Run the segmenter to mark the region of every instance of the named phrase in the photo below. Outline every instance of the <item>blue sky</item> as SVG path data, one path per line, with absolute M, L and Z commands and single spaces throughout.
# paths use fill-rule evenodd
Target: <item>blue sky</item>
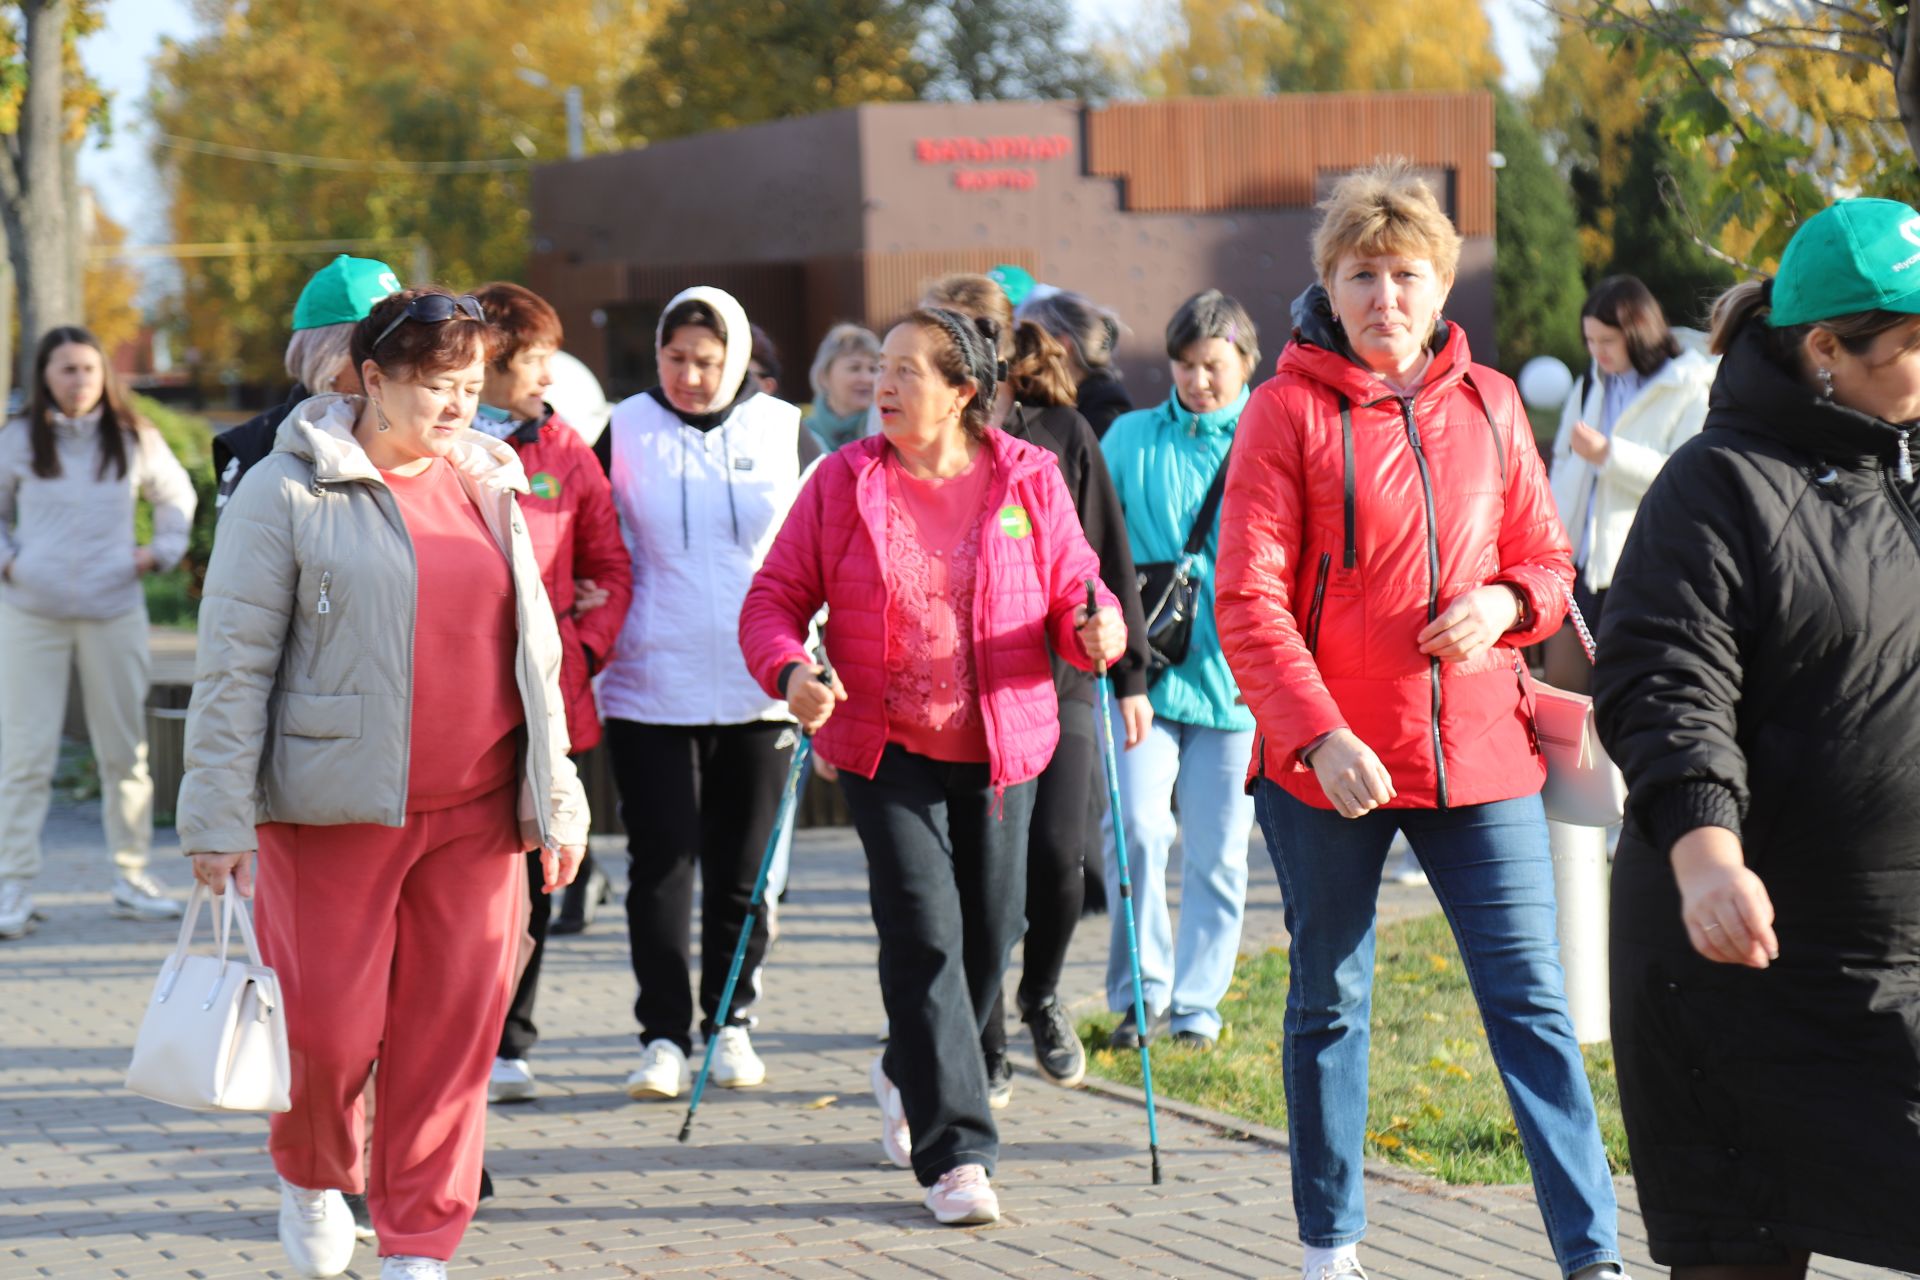
M 143 109 L 149 79 L 148 64 L 163 38 L 187 39 L 196 29 L 188 0 L 107 0 L 105 27 L 85 42 L 81 52 L 87 66 L 113 96 L 115 129 L 107 147 L 89 143 L 81 157 L 81 174 L 110 216 L 128 228 L 133 243 L 149 243 L 166 239 L 165 197 L 156 182 L 149 156 L 151 144 Z M 1541 12 L 1534 0 L 1485 0 L 1511 88 L 1527 88 L 1537 77 L 1530 41 Z M 1083 20 L 1099 28 L 1117 15 L 1146 8 L 1126 0 L 1074 0 Z

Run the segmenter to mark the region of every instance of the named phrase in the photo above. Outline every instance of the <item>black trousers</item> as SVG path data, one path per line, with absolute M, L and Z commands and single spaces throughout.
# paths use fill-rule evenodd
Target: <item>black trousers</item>
M 1026 932 L 1023 947 L 1024 966 L 1018 988 L 1018 1003 L 1023 1014 L 1057 993 L 1070 943 L 1083 908 L 1085 890 L 1084 853 L 1088 840 L 1087 822 L 1098 757 L 1092 704 L 1067 697 L 1060 702 L 1061 740 L 1047 769 L 1038 777 L 1029 834 L 1026 883 Z M 990 1058 L 1005 1053 L 1007 1036 L 1003 994 L 997 993 L 994 1007 L 981 1038 L 983 1052 Z
M 530 907 L 528 931 L 534 941 L 532 952 L 509 1005 L 497 1053 L 498 1058 L 526 1058 L 537 1042 L 538 1034 L 533 1015 L 548 929 L 552 915 L 553 897 L 544 891 L 545 878 L 541 860 L 541 851 L 536 849 L 526 853 Z
M 962 1164 L 981 1164 L 991 1175 L 997 1163 L 998 1135 L 988 1104 L 980 1037 L 997 998 L 1012 948 L 1023 927 L 1028 833 L 1035 791 L 1033 781 L 1007 788 L 996 800 L 987 765 L 940 763 L 889 744 L 872 781 L 843 770 L 840 782 L 869 863 L 871 910 L 880 939 L 879 978 L 891 1029 L 883 1066 L 900 1093 L 911 1132 L 914 1173 L 924 1186 Z
M 629 834 L 630 882 L 626 903 L 632 966 L 639 989 L 634 1008 L 642 1045 L 664 1038 L 692 1053 L 691 928 L 696 867 L 701 885 L 701 1032 L 709 1035 L 775 817 L 792 747 L 793 726 L 775 722 L 712 726 L 662 726 L 613 719 L 605 725 L 622 818 Z M 728 1018 L 730 1025 L 745 1025 L 769 941 L 764 914 L 757 916 Z

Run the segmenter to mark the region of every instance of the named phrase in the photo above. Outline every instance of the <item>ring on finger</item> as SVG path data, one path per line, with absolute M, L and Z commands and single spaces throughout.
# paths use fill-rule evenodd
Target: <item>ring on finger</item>
M 1718 921 L 1708 924 L 1703 927 L 1703 932 L 1710 932 L 1723 927 Z

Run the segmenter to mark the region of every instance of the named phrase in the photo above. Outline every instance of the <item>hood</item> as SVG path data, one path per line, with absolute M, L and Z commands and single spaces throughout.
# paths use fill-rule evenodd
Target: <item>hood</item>
M 1914 428 L 1902 427 L 1820 398 L 1809 385 L 1774 361 L 1766 349 L 1759 322 L 1748 323 L 1721 360 L 1711 391 L 1709 414 L 1703 430 L 1744 430 L 1776 438 L 1803 452 L 1828 460 L 1879 461 L 1891 467 L 1897 463 L 1901 444 Z
M 1049 467 L 1059 466 L 1055 455 L 1041 446 L 1021 440 L 1000 429 L 987 431 L 985 442 L 992 454 L 996 470 L 1006 476 L 1009 484 L 1020 482 Z M 875 435 L 851 442 L 830 456 L 837 458 L 844 457 L 857 474 L 863 474 L 869 466 L 878 464 L 891 446 L 885 435 Z
M 384 483 L 377 468 L 352 433 L 353 424 L 367 402 L 363 395 L 326 394 L 305 399 L 280 423 L 273 451 L 294 454 L 313 465 L 315 483 L 359 480 Z M 468 427 L 457 438 L 448 459 L 455 468 L 489 490 L 528 493 L 526 473 L 511 445 Z
M 732 295 L 711 286 L 693 286 L 675 295 L 662 310 L 656 329 L 656 354 L 665 341 L 664 320 L 682 302 L 702 302 L 714 310 L 725 329 L 724 339 L 725 351 L 718 390 L 713 401 L 729 409 L 736 404 L 751 359 L 752 341 L 751 326 L 743 307 Z M 725 410 L 714 410 L 715 415 Z
M 1292 303 L 1293 334 L 1276 365 L 1276 373 L 1291 373 L 1323 384 L 1358 405 L 1398 398 L 1382 379 L 1354 357 L 1333 314 L 1330 299 L 1324 287 L 1314 283 Z M 1434 355 L 1415 400 L 1424 401 L 1450 391 L 1471 365 L 1471 351 L 1461 326 L 1443 318 L 1438 332 L 1429 346 Z

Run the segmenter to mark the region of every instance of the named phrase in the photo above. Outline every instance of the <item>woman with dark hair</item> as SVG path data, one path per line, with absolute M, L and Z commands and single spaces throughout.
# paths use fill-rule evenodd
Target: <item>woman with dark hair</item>
M 314 396 L 283 420 L 274 452 L 247 471 L 228 503 L 205 585 L 177 829 L 202 885 L 253 897 L 257 849 L 259 958 L 279 974 L 293 1068 L 290 1111 L 272 1117 L 268 1149 L 281 1182 L 279 1240 L 302 1276 L 336 1276 L 351 1264 L 356 1232 L 342 1193 L 367 1191 L 387 1280 L 441 1280 L 472 1216 L 480 1183 L 489 1072 L 510 993 L 524 907 L 523 852 L 541 848 L 546 892 L 572 880 L 588 834 L 587 804 L 568 753 L 559 635 L 518 498 L 529 486 L 513 448 L 471 428 L 493 334 L 476 299 L 425 286 L 382 299 L 356 327 L 349 347 L 365 394 Z M 362 1092 L 372 1072 L 379 1119 L 366 1157 Z
M 751 373 L 752 331 L 741 304 L 722 290 L 701 286 L 677 294 L 662 312 L 656 335 L 661 384 L 618 405 L 599 444 L 631 556 L 633 593 L 625 624 L 599 687 L 607 741 L 629 839 L 630 873 L 626 904 L 642 1058 L 625 1085 L 634 1099 L 674 1099 L 687 1084 L 695 1018 L 690 935 L 696 873 L 701 885 L 700 1032 L 717 1040 L 711 1080 L 723 1088 L 753 1087 L 765 1082 L 765 1067 L 748 1038 L 760 970 L 770 941 L 766 915 L 756 913 L 740 981 L 724 1028 L 712 1024 L 774 820 L 794 734 L 792 718 L 778 697 L 764 693 L 741 656 L 737 635 L 741 601 L 821 448 L 793 405 L 765 393 Z
M 150 665 L 147 615 L 140 577 L 171 568 L 185 552 L 197 500 L 191 481 L 156 430 L 132 411 L 98 341 L 84 329 L 63 326 L 44 334 L 36 350 L 27 416 L 0 429 L 0 939 L 18 937 L 31 927 L 36 912 L 27 887 L 41 867 L 41 830 L 47 816 L 71 669 L 78 669 L 89 735 L 101 776 L 105 841 L 118 872 L 110 897 L 113 915 L 146 921 L 178 918 L 180 908 L 148 870 L 153 790 L 146 762 L 145 705 Z M 135 500 L 148 501 L 153 513 L 150 545 L 136 543 Z
M 987 334 L 1008 374 L 993 398 L 989 421 L 1016 438 L 1040 445 L 1056 456 L 1087 539 L 1099 556 L 1102 580 L 1115 585 L 1131 642 L 1130 654 L 1111 671 L 1129 749 L 1142 739 L 1153 716 L 1147 699 L 1145 626 L 1123 512 L 1093 431 L 1073 407 L 1073 386 L 1063 348 L 1036 323 L 1013 324 L 1013 310 L 1002 286 L 986 275 L 953 274 L 935 281 L 923 290 L 922 305 L 948 308 L 968 317 Z M 1023 967 L 1016 995 L 1017 1007 L 1032 1036 L 1036 1063 L 1044 1077 L 1065 1088 L 1079 1085 L 1085 1074 L 1085 1050 L 1057 992 L 1072 935 L 1084 909 L 1090 813 L 1098 774 L 1092 682 L 1087 673 L 1058 658 L 1054 663 L 1061 737 L 1052 759 L 1038 779 L 1028 846 Z M 1012 1072 L 1008 1057 L 1004 997 L 997 999 L 982 1038 L 992 1104 L 998 1109 L 1011 1102 Z
M 1117 417 L 1135 407 L 1111 362 L 1122 330 L 1117 315 L 1075 291 L 1057 290 L 1024 300 L 1016 313 L 1020 322 L 1034 322 L 1065 346 L 1075 381 L 1075 406 L 1100 438 Z
M 1095 588 L 1101 608 L 1088 611 L 1088 584 L 1099 572 L 1052 453 L 988 427 L 998 357 L 989 337 L 958 312 L 923 308 L 894 328 L 883 345 L 877 394 L 884 435 L 849 444 L 828 457 L 796 502 L 740 612 L 739 645 L 768 694 L 785 697 L 821 756 L 835 767 L 867 855 L 890 1042 L 869 1073 L 881 1109 L 883 1149 L 895 1164 L 913 1169 L 938 1222 L 967 1225 L 998 1220 L 998 1201 L 990 1185 L 999 1146 L 978 1045 L 1023 921 L 1027 836 L 1036 782 L 1060 738 L 1051 656 L 1091 669 L 1122 657 L 1126 632 L 1112 594 Z M 822 605 L 829 606 L 830 685 L 808 655 L 807 627 Z
M 1894 200 L 1843 200 L 1807 220 L 1785 249 L 1775 280 L 1737 285 L 1715 307 L 1711 343 L 1722 358 L 1704 431 L 1678 451 L 1647 494 L 1613 578 L 1594 677 L 1599 731 L 1629 783 L 1628 819 L 1612 874 L 1612 1021 L 1622 1109 L 1652 1255 L 1680 1280 L 1797 1280 L 1813 1253 L 1920 1273 L 1920 962 L 1920 609 L 1920 496 L 1912 445 L 1920 413 L 1920 279 L 1913 275 L 1920 211 Z
M 1623 275 L 1605 279 L 1591 292 L 1582 309 L 1582 332 L 1593 363 L 1566 403 L 1552 452 L 1551 477 L 1556 505 L 1574 551 L 1574 599 L 1588 623 L 1597 628 L 1613 572 L 1639 503 L 1670 454 L 1701 429 L 1718 360 L 1681 346 L 1654 296 L 1638 278 Z M 1580 692 L 1588 687 L 1590 667 L 1575 630 L 1566 627 L 1547 641 L 1549 682 Z

